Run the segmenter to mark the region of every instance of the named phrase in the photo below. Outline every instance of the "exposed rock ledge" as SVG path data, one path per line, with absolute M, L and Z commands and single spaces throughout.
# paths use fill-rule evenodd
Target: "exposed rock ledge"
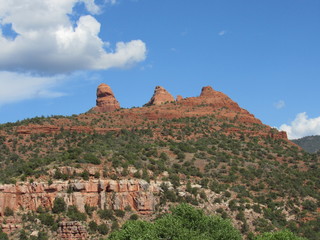
M 154 195 L 160 192 L 160 183 L 153 182 L 149 183 L 141 179 L 121 180 L 111 180 L 72 181 L 57 181 L 50 185 L 48 183 L 40 182 L 28 183 L 20 182 L 16 184 L 10 184 L 0 185 L 0 217 L 3 217 L 6 206 L 15 211 L 23 209 L 25 211 L 35 211 L 40 206 L 50 209 L 52 209 L 54 200 L 57 196 L 63 198 L 67 205 L 75 205 L 80 211 L 84 212 L 86 204 L 90 206 L 95 206 L 102 209 L 106 208 L 115 210 L 119 209 L 123 210 L 127 205 L 141 214 L 152 214 L 159 199 Z

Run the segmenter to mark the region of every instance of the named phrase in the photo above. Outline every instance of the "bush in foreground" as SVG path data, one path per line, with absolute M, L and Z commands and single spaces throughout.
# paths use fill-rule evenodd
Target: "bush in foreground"
M 163 239 L 200 240 L 241 240 L 242 237 L 239 231 L 232 226 L 229 220 L 225 220 L 218 216 L 206 216 L 202 210 L 196 209 L 186 204 L 182 204 L 172 209 L 172 214 L 167 214 L 152 223 L 144 221 L 129 221 L 123 225 L 123 227 L 118 231 L 111 234 L 109 238 L 111 240 L 156 240 Z
M 154 221 L 153 223 L 139 220 L 134 221 L 130 220 L 125 223 L 119 231 L 114 232 L 109 236 L 108 240 L 157 240 L 161 239 L 184 240 L 240 240 L 245 239 L 238 230 L 233 227 L 230 221 L 219 216 L 205 215 L 203 210 L 196 209 L 187 204 L 182 204 L 171 209 L 171 213 L 163 216 Z M 265 233 L 256 237 L 251 238 L 255 240 L 307 240 L 307 239 L 299 237 L 286 230 L 270 233 Z

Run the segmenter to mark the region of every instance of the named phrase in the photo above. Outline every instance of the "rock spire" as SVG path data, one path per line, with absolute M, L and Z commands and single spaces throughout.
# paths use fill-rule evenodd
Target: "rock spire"
M 145 106 L 158 105 L 160 105 L 167 102 L 171 102 L 175 101 L 174 97 L 166 90 L 162 87 L 160 86 L 156 86 L 154 93 L 152 97 L 149 102 L 145 104 Z
M 98 112 L 110 112 L 120 108 L 120 104 L 119 103 L 115 97 L 113 92 L 111 88 L 106 84 L 103 83 L 99 85 L 97 89 L 97 94 L 96 107 L 95 107 L 91 110 Z

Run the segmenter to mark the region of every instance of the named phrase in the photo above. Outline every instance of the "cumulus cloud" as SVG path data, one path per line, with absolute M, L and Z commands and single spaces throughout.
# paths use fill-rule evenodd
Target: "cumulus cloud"
M 2 71 L 0 74 L 0 106 L 6 104 L 16 102 L 27 99 L 38 98 L 48 98 L 59 97 L 64 95 L 64 93 L 56 91 L 51 90 L 64 80 L 64 76 L 45 77 L 39 76 L 34 76 L 30 74 L 24 74 Z
M 99 13 L 101 8 L 92 0 L 1 0 L 0 1 L 0 70 L 5 71 L 19 71 L 54 74 L 76 71 L 77 70 L 94 70 L 114 68 L 123 68 L 144 60 L 146 57 L 146 46 L 144 42 L 140 40 L 134 40 L 127 42 L 117 42 L 114 50 L 108 51 L 105 48 L 111 44 L 102 40 L 99 36 L 101 26 L 99 22 L 94 18 L 93 14 Z M 79 3 L 84 4 L 89 14 L 78 17 L 77 22 L 73 22 L 70 17 L 75 15 L 74 8 Z M 1 29 L 4 25 L 11 25 L 12 29 L 17 35 L 15 38 L 8 37 Z M 108 0 L 109 4 L 114 4 L 118 1 L 112 0 Z
M 290 125 L 284 124 L 280 126 L 280 130 L 286 131 L 288 134 L 289 139 L 295 139 L 300 138 L 306 136 L 316 135 L 320 135 L 320 117 L 314 118 L 309 118 L 305 112 L 297 114 L 296 118 L 292 121 Z
M 277 109 L 281 109 L 285 107 L 285 102 L 282 100 L 280 100 L 274 104 L 275 108 Z

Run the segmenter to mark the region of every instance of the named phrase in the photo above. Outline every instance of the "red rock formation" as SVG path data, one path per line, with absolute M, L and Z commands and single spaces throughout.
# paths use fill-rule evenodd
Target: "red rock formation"
M 176 102 L 180 101 L 184 98 L 180 95 L 178 95 L 176 99 Z
M 113 92 L 109 86 L 103 83 L 104 84 L 100 84 L 97 89 L 97 93 L 96 108 L 95 106 L 92 110 L 96 112 L 110 112 L 120 108 L 120 104 L 119 103 L 116 99 Z
M 59 223 L 58 234 L 62 240 L 83 240 L 87 239 L 88 234 L 84 226 L 79 222 L 74 221 L 70 221 L 68 222 L 63 222 Z
M 99 118 L 95 113 L 90 114 L 80 115 L 76 118 L 81 124 L 74 125 L 73 121 L 66 119 L 54 119 L 50 122 L 39 125 L 32 124 L 16 127 L 15 131 L 18 134 L 27 135 L 35 133 L 40 133 L 51 134 L 60 133 L 62 129 L 65 131 L 91 133 L 96 132 L 100 134 L 104 134 L 110 132 L 117 132 L 124 128 L 141 127 L 141 125 L 146 119 L 149 121 L 158 121 L 190 117 L 198 117 L 214 115 L 214 117 L 224 120 L 231 121 L 236 128 L 237 125 L 244 124 L 249 128 L 254 124 L 262 125 L 262 129 L 256 128 L 254 136 L 270 136 L 276 139 L 287 139 L 286 133 L 274 133 L 270 127 L 263 125 L 261 121 L 244 109 L 222 92 L 215 91 L 211 86 L 203 87 L 199 97 L 182 98 L 181 96 L 177 96 L 177 101 L 171 103 L 174 100 L 171 94 L 167 92 L 164 88 L 158 86 L 155 90 L 154 95 L 148 103 L 149 107 L 145 107 L 128 109 L 123 109 L 120 111 L 114 111 L 109 113 L 111 118 L 117 122 L 117 127 L 106 127 L 90 125 L 90 120 Z M 98 88 L 97 95 L 98 96 L 97 105 L 92 111 L 108 111 L 119 107 L 110 87 L 102 83 Z M 242 128 L 238 128 L 240 131 L 230 130 L 229 133 L 233 132 L 241 134 Z M 216 130 L 216 126 L 212 125 L 210 130 Z M 117 104 L 110 105 L 114 100 Z M 10 146 L 9 140 L 6 145 Z M 170 103 L 162 105 L 166 102 Z M 225 132 L 228 133 L 227 129 Z
M 23 182 L 15 184 L 10 184 L 0 185 L 0 218 L 4 216 L 4 212 L 7 207 L 15 211 L 22 209 L 26 211 L 35 211 L 40 206 L 50 209 L 53 207 L 53 202 L 56 197 L 62 197 L 68 206 L 75 205 L 80 211 L 85 212 L 85 204 L 92 206 L 98 206 L 103 209 L 106 205 L 115 210 L 118 209 L 124 210 L 127 205 L 141 214 L 152 214 L 159 199 L 154 195 L 160 191 L 158 184 L 152 183 L 148 183 L 143 180 L 121 180 L 117 181 L 113 180 L 71 181 L 73 182 L 63 181 L 57 181 L 50 185 L 42 182 L 38 183 L 29 183 Z M 68 189 L 72 189 L 73 193 L 68 193 Z
M 167 91 L 162 87 L 160 86 L 156 86 L 154 93 L 152 97 L 148 103 L 144 105 L 148 106 L 155 105 L 160 105 L 167 102 L 171 102 L 175 101 L 174 97 Z

